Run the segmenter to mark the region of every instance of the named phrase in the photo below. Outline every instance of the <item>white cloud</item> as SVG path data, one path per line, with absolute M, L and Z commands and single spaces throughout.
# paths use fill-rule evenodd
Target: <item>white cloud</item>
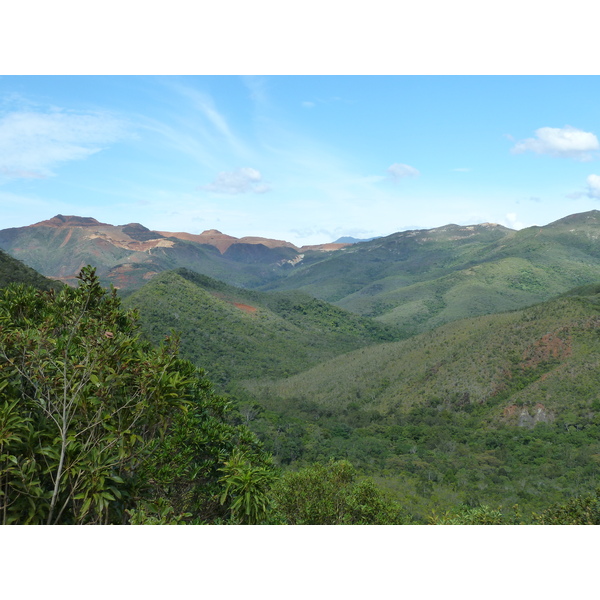
M 316 105 L 316 103 L 309 101 L 303 101 L 302 104 L 303 107 L 308 108 L 314 108 Z
M 454 172 L 470 172 L 471 170 L 471 168 L 455 168 L 451 170 Z
M 506 213 L 503 225 L 512 229 L 519 230 L 525 228 L 525 224 L 523 222 L 519 221 L 516 213 Z
M 588 189 L 587 193 L 588 197 L 593 198 L 600 199 L 600 176 L 594 174 L 590 174 L 586 180 L 588 185 Z
M 201 189 L 222 194 L 232 194 L 232 195 L 244 193 L 265 193 L 271 189 L 267 183 L 263 182 L 261 173 L 257 170 L 249 167 L 244 167 L 228 172 L 220 172 L 212 183 L 201 187 Z
M 40 178 L 54 175 L 53 169 L 67 162 L 84 159 L 125 136 L 125 128 L 123 123 L 110 115 L 95 113 L 78 114 L 57 111 L 49 113 L 33 112 L 15 112 L 6 114 L 0 118 L 0 174 L 7 178 Z
M 535 131 L 535 138 L 528 138 L 517 143 L 512 149 L 512 153 L 521 153 L 529 151 L 539 154 L 544 154 L 557 157 L 568 157 L 583 161 L 588 161 L 592 159 L 591 151 L 600 150 L 600 144 L 596 135 L 568 126 L 563 128 L 543 127 Z
M 387 170 L 391 177 L 395 180 L 399 180 L 403 178 L 419 176 L 420 172 L 415 168 L 411 166 L 405 164 L 397 163 L 393 163 Z

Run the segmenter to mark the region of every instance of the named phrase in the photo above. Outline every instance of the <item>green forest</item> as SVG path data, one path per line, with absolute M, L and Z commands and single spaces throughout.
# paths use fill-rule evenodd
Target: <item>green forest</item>
M 326 252 L 240 243 L 223 254 L 214 246 L 163 236 L 140 225 L 115 227 L 69 217 L 67 223 L 2 231 L 2 243 L 24 261 L 0 252 L 0 519 L 5 524 L 553 524 L 596 523 L 600 466 L 600 254 L 596 243 L 600 212 L 592 211 L 517 231 L 491 224 L 408 231 Z M 161 244 L 144 251 L 136 248 L 158 234 Z
M 243 290 L 185 270 L 154 278 L 142 295 L 121 299 L 116 291 L 103 288 L 92 266 L 80 272 L 76 288 L 20 278 L 20 271 L 0 292 L 0 518 L 3 524 L 596 524 L 600 523 L 600 497 L 597 488 L 600 464 L 598 379 L 600 287 L 588 286 L 531 308 L 451 323 L 408 339 L 400 331 L 297 292 L 271 293 Z

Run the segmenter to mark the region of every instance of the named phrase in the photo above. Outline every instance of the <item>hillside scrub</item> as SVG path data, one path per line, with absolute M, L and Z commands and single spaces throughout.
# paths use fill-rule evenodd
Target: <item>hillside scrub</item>
M 278 464 L 291 469 L 332 458 L 349 460 L 363 473 L 377 478 L 418 522 L 425 522 L 432 509 L 442 513 L 461 503 L 470 508 L 481 504 L 508 509 L 516 503 L 528 514 L 594 489 L 600 476 L 600 403 L 598 399 L 600 352 L 600 300 L 593 287 L 528 309 L 455 322 L 404 341 L 371 346 L 336 358 L 284 380 L 246 382 L 246 396 L 239 394 L 240 406 L 248 410 L 248 424 L 264 442 Z
M 0 250 L 0 288 L 6 287 L 12 283 L 19 283 L 32 286 L 38 289 L 46 290 L 53 289 L 59 289 L 62 285 L 44 277 L 30 267 Z

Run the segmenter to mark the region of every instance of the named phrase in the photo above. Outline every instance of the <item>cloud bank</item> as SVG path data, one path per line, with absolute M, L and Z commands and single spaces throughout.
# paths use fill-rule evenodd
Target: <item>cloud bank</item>
M 586 179 L 588 186 L 587 195 L 591 198 L 600 199 L 600 176 L 595 174 L 591 174 Z
M 577 160 L 588 161 L 592 159 L 592 152 L 600 149 L 600 144 L 596 135 L 568 126 L 562 128 L 545 127 L 535 130 L 535 138 L 528 138 L 517 143 L 512 149 L 513 153 L 517 154 L 530 151 L 539 154 L 561 157 L 573 158 Z

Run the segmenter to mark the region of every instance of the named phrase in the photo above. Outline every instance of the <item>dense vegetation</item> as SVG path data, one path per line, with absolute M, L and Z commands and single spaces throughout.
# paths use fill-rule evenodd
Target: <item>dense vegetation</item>
M 173 329 L 181 333 L 182 351 L 186 357 L 204 368 L 211 380 L 223 390 L 229 390 L 233 382 L 249 378 L 286 376 L 303 371 L 318 363 L 346 352 L 378 342 L 398 339 L 398 332 L 393 328 L 354 314 L 300 292 L 263 293 L 234 287 L 206 276 L 184 269 L 158 274 L 148 284 L 125 299 L 124 305 L 140 308 L 142 329 L 152 342 L 157 343 Z
M 59 292 L 41 292 L 23 285 L 10 285 L 0 296 L 0 518 L 2 523 L 54 523 L 235 522 L 255 522 L 266 510 L 259 501 L 274 476 L 271 461 L 253 434 L 230 419 L 231 404 L 213 392 L 209 383 L 194 365 L 178 357 L 176 340 L 170 339 L 156 349 L 139 339 L 135 314 L 122 311 L 118 297 L 102 289 L 92 269 L 83 269 L 78 289 L 65 287 Z M 244 500 L 248 484 L 254 489 L 252 506 Z
M 272 382 L 258 380 L 246 383 L 246 396 L 239 390 L 240 408 L 251 428 L 261 437 L 280 465 L 295 467 L 333 458 L 347 460 L 393 492 L 397 500 L 421 523 L 432 510 L 444 512 L 461 503 L 467 506 L 489 505 L 506 510 L 518 503 L 526 517 L 554 502 L 560 503 L 577 494 L 591 493 L 600 478 L 600 400 L 598 396 L 600 353 L 600 297 L 593 285 L 551 302 L 519 311 L 456 322 L 402 342 L 376 345 L 338 357 L 295 376 Z
M 0 354 L 0 514 L 3 523 L 206 523 L 337 524 L 430 523 L 437 524 L 598 523 L 600 460 L 600 337 L 600 294 L 596 212 L 519 233 L 492 226 L 438 228 L 429 232 L 397 234 L 339 253 L 312 255 L 272 288 L 296 285 L 334 301 L 335 305 L 296 289 L 262 291 L 240 288 L 184 268 L 160 273 L 137 291 L 119 296 L 105 291 L 92 268 L 82 270 L 77 288 L 60 287 L 0 253 Z M 260 263 L 259 248 L 252 278 L 269 265 Z M 238 265 L 254 260 L 239 247 Z M 157 250 L 164 268 L 174 256 Z

